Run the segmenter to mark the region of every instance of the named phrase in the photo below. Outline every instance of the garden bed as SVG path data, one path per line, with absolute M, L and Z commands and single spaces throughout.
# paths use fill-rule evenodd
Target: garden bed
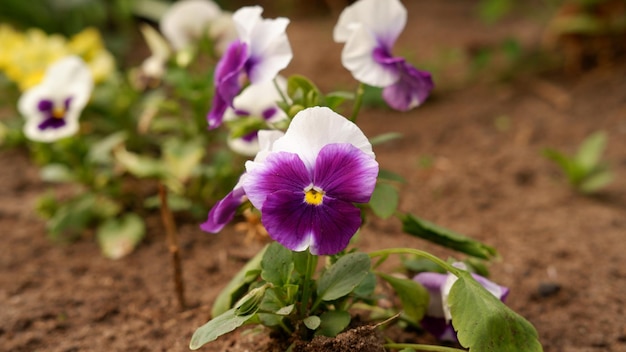
M 626 224 L 626 65 L 615 65 L 572 77 L 560 74 L 518 76 L 505 83 L 490 79 L 468 84 L 450 71 L 434 72 L 441 77 L 451 76 L 425 105 L 406 114 L 368 106 L 358 122 L 368 137 L 388 132 L 402 132 L 403 138 L 374 148 L 381 166 L 401 174 L 408 181 L 401 186 L 401 209 L 494 246 L 503 257 L 490 266 L 492 280 L 512 289 L 506 303 L 536 326 L 545 351 L 626 351 L 626 266 L 624 261 Z M 220 290 L 249 258 L 264 245 L 258 241 L 245 241 L 245 234 L 230 226 L 217 235 L 205 234 L 188 218 L 178 218 L 187 310 L 179 311 L 174 291 L 168 249 L 158 213 L 148 215 L 148 236 L 133 254 L 115 261 L 102 257 L 91 233 L 73 244 L 54 244 L 46 238 L 45 224 L 33 211 L 37 197 L 47 189 L 23 149 L 0 152 L 0 230 L 0 351 L 186 351 L 193 331 L 209 319 L 211 305 Z M 514 34 L 523 45 L 532 45 L 542 31 L 531 19 L 511 19 L 489 28 L 471 16 L 469 1 L 409 3 L 409 26 L 399 41 L 397 50 L 406 49 L 434 62 L 443 48 L 467 48 L 499 41 Z M 296 55 L 288 72 L 304 74 L 319 83 L 321 90 L 345 87 L 350 78 L 338 61 L 341 46 L 333 44 L 323 49 L 315 43 L 329 43 L 335 19 L 323 17 L 292 22 L 288 32 Z M 606 158 L 615 174 L 615 181 L 595 196 L 580 196 L 570 188 L 556 166 L 540 155 L 543 148 L 549 147 L 573 153 L 584 138 L 598 129 L 608 133 Z M 451 253 L 401 233 L 400 223 L 375 220 L 365 225 L 357 240 L 362 251 L 401 246 L 425 249 L 444 258 Z M 264 351 L 270 342 L 266 334 L 249 331 L 228 335 L 201 349 L 209 351 Z M 434 341 L 427 334 L 393 332 L 400 342 Z

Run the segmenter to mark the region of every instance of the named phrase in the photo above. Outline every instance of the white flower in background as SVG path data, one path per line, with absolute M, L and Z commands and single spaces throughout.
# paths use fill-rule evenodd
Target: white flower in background
M 160 30 L 173 47 L 175 51 L 180 52 L 189 49 L 200 38 L 205 35 L 214 40 L 216 51 L 221 54 L 226 48 L 231 41 L 237 39 L 237 34 L 230 13 L 224 12 L 220 9 L 218 5 L 209 0 L 183 0 L 173 4 L 163 16 L 160 22 Z
M 24 133 L 31 140 L 43 142 L 51 142 L 75 134 L 79 128 L 78 120 L 83 109 L 89 100 L 93 86 L 93 79 L 89 68 L 83 60 L 76 56 L 68 56 L 53 63 L 46 71 L 43 81 L 38 85 L 26 91 L 18 101 L 18 109 L 25 119 Z
M 267 124 L 271 126 L 276 123 L 288 119 L 287 114 L 278 107 L 277 103 L 282 99 L 281 94 L 276 88 L 280 89 L 285 96 L 286 92 L 287 82 L 284 77 L 276 76 L 276 86 L 272 80 L 250 85 L 243 90 L 233 101 L 234 108 L 228 108 L 224 115 L 224 121 L 232 121 L 239 118 L 256 117 L 264 119 Z M 228 145 L 236 152 L 246 156 L 255 156 L 259 150 L 258 131 L 254 131 L 240 138 L 228 138 Z

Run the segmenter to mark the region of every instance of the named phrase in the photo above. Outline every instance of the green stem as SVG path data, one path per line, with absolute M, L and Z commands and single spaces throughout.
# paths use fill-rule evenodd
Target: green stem
M 364 91 L 364 87 L 363 83 L 359 83 L 355 95 L 355 101 L 353 106 L 353 110 L 350 119 L 350 121 L 356 123 L 356 120 L 358 116 L 362 103 Z
M 385 348 L 396 349 L 404 349 L 408 348 L 420 351 L 425 351 L 446 352 L 466 352 L 466 350 L 449 347 L 432 345 L 417 344 L 401 343 L 391 343 L 383 345 Z
M 409 248 L 391 248 L 372 252 L 368 254 L 371 258 L 382 256 L 387 256 L 390 254 L 412 254 L 429 260 L 440 266 L 454 275 L 458 276 L 464 271 L 455 267 L 443 260 L 427 252 L 420 250 Z
M 273 83 L 282 100 L 285 105 L 289 105 L 289 103 L 286 97 L 283 92 L 280 88 L 279 86 L 276 78 L 274 78 L 273 81 Z
M 308 308 L 307 310 L 309 299 L 310 301 L 312 286 L 312 277 L 317 265 L 317 261 L 318 257 L 311 254 L 307 249 L 307 259 L 306 270 L 303 285 L 303 292 L 302 297 L 300 315 L 303 320 L 308 314 Z

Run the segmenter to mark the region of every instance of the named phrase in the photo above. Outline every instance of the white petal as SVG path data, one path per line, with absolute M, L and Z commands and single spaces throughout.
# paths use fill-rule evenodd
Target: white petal
M 259 147 L 258 140 L 254 139 L 250 141 L 247 141 L 241 138 L 228 138 L 227 143 L 230 148 L 237 153 L 244 156 L 250 157 L 254 157 L 258 153 L 260 149 Z
M 167 60 L 171 54 L 169 46 L 165 39 L 151 26 L 145 24 L 140 26 L 140 30 L 152 54 L 151 57 L 156 57 L 163 61 Z
M 458 277 L 450 273 L 448 273 L 446 280 L 441 290 L 441 301 L 445 319 L 448 324 L 452 319 L 450 308 L 448 301 L 449 294 L 451 289 L 454 284 L 458 279 Z
M 261 82 L 273 79 L 278 73 L 281 70 L 287 66 L 293 57 L 292 51 L 285 30 L 290 21 L 286 18 L 268 19 L 261 18 L 262 8 L 258 6 L 252 7 L 245 7 L 235 12 L 233 16 L 240 40 L 248 44 L 250 49 L 250 56 L 254 63 L 248 79 L 252 82 Z
M 343 66 L 350 71 L 356 80 L 372 86 L 381 87 L 385 87 L 394 83 L 399 79 L 400 75 L 399 71 L 392 68 L 386 67 L 378 63 L 374 60 L 373 53 L 374 49 L 380 45 L 364 25 L 358 24 L 352 32 L 350 37 L 343 48 L 341 57 Z
M 277 90 L 273 80 L 252 84 L 245 88 L 240 95 L 235 98 L 232 105 L 237 109 L 248 111 L 251 116 L 261 116 L 264 111 L 270 108 L 278 108 L 277 102 L 282 100 L 281 95 Z M 276 76 L 277 84 L 285 96 L 286 92 L 286 79 L 281 76 Z M 275 117 L 270 120 L 270 122 L 276 122 L 279 116 L 278 120 L 288 117 L 279 109 Z
M 333 33 L 334 40 L 338 42 L 344 42 L 348 41 L 356 24 L 361 24 L 371 31 L 376 40 L 383 42 L 391 47 L 406 25 L 407 11 L 399 0 L 359 0 L 345 9 L 341 14 Z
M 160 22 L 160 30 L 176 50 L 181 50 L 192 43 L 196 39 L 202 35 L 203 31 L 207 30 L 211 22 L 220 16 L 222 10 L 215 3 L 209 0 L 183 0 L 173 4 L 165 14 Z
M 253 162 L 263 162 L 269 153 L 274 150 L 274 145 L 277 140 L 281 138 L 286 134 L 281 131 L 275 130 L 260 130 L 258 134 L 259 147 L 260 149 L 255 158 Z
M 213 21 L 209 29 L 209 35 L 214 41 L 215 49 L 217 53 L 221 56 L 225 52 L 227 48 L 234 40 L 238 39 L 238 35 L 232 13 L 224 12 L 218 18 Z
M 294 117 L 284 137 L 277 140 L 272 147 L 272 151 L 285 151 L 298 154 L 308 167 L 312 169 L 319 152 L 325 145 L 332 143 L 349 143 L 360 149 L 373 158 L 375 157 L 370 142 L 360 129 L 356 125 L 337 113 L 326 107 L 312 107 L 301 111 Z
M 79 126 L 77 119 L 66 117 L 65 119 L 66 125 L 60 128 L 54 129 L 47 129 L 42 131 L 38 127 L 39 121 L 31 119 L 27 121 L 24 127 L 24 135 L 31 140 L 41 142 L 52 142 L 62 138 L 68 137 L 78 132 Z

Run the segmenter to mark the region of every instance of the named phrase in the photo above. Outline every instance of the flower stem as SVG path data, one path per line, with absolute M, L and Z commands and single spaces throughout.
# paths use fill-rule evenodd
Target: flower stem
M 285 105 L 289 105 L 289 103 L 286 97 L 283 92 L 280 88 L 279 86 L 276 78 L 274 78 L 273 81 L 274 86 L 279 94 L 281 98 L 281 99 Z
M 382 256 L 387 256 L 390 254 L 412 254 L 429 260 L 440 266 L 454 275 L 459 276 L 463 271 L 455 267 L 443 260 L 427 252 L 420 250 L 409 248 L 391 248 L 372 252 L 368 254 L 371 258 Z
M 385 348 L 396 349 L 413 349 L 419 351 L 424 351 L 445 352 L 466 352 L 466 350 L 449 347 L 433 345 L 416 344 L 404 343 L 390 343 L 384 345 Z
M 174 281 L 177 298 L 180 310 L 185 310 L 186 307 L 184 295 L 184 283 L 182 277 L 182 267 L 177 235 L 176 227 L 172 213 L 168 206 L 167 197 L 167 190 L 162 183 L 159 186 L 159 195 L 161 206 L 161 217 L 166 231 L 166 235 L 174 274 Z
M 356 90 L 355 97 L 355 101 L 353 106 L 353 110 L 350 119 L 350 121 L 356 123 L 356 120 L 358 116 L 362 103 L 364 91 L 364 84 L 360 82 Z
M 305 275 L 303 283 L 303 289 L 300 314 L 302 319 L 306 318 L 308 315 L 308 304 L 311 297 L 312 283 L 312 277 L 317 265 L 317 261 L 318 257 L 312 254 L 307 249 L 307 261 Z

